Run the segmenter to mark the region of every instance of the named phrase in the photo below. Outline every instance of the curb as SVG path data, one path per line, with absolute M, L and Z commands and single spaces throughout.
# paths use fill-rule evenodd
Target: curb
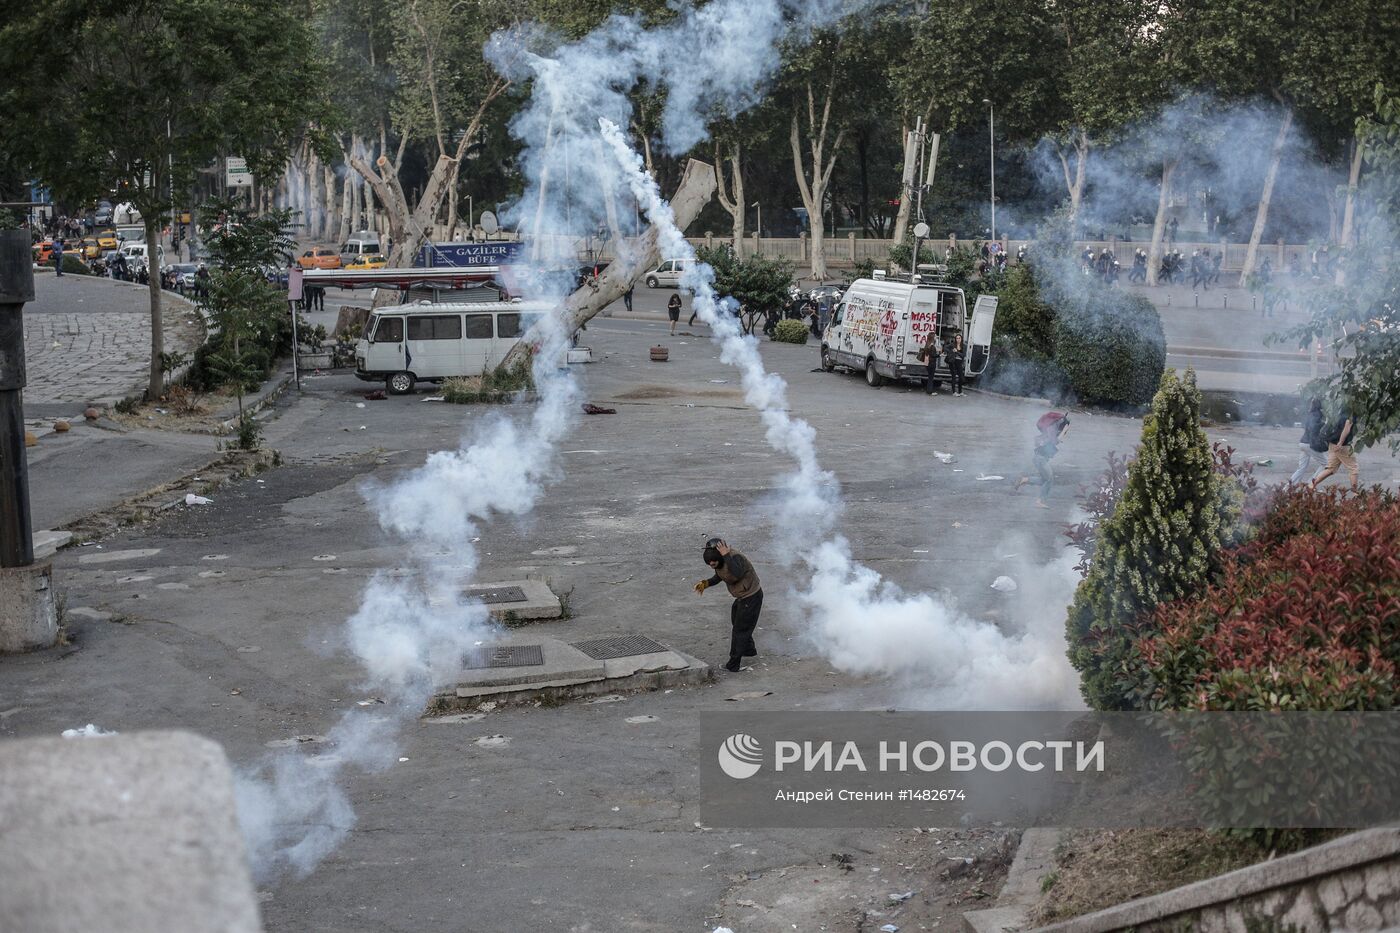
M 200 467 L 175 478 L 59 526 L 55 532 L 71 532 L 71 536 L 59 549 L 78 547 L 82 541 L 99 539 L 130 525 L 144 523 L 184 504 L 184 493 L 204 494 L 237 480 L 266 470 L 280 460 L 280 453 L 270 448 L 260 448 L 252 451 L 235 450 L 222 452 Z
M 284 371 L 278 376 L 274 376 L 253 401 L 244 405 L 244 416 L 252 417 L 278 399 L 293 382 L 293 374 L 289 371 Z M 237 429 L 238 414 L 236 408 L 230 417 L 220 417 L 219 429 L 200 432 L 223 437 Z
M 1024 831 L 1006 879 L 994 907 L 978 910 L 966 911 L 962 914 L 963 928 L 967 933 L 1002 933 L 1007 930 L 1024 930 L 1029 922 L 1029 914 L 1040 898 L 1041 878 L 1053 869 L 1055 850 L 1060 840 L 1061 830 L 1057 828 L 1032 828 Z

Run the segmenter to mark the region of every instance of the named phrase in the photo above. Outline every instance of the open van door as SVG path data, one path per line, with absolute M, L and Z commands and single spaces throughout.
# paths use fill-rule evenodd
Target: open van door
M 999 299 L 991 295 L 981 295 L 976 300 L 970 322 L 968 340 L 969 352 L 966 359 L 965 370 L 968 376 L 980 375 L 985 369 L 989 360 L 995 318 Z

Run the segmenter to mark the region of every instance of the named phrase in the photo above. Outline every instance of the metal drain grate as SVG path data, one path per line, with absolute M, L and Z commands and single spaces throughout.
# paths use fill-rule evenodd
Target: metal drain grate
M 502 645 L 483 649 L 481 653 L 467 658 L 466 669 L 500 668 L 543 665 L 544 661 L 541 645 Z
M 602 660 L 619 658 L 667 651 L 665 647 L 644 636 L 636 635 L 626 635 L 602 638 L 575 643 L 572 645 L 594 660 Z
M 526 601 L 526 597 L 521 587 L 515 586 L 504 586 L 500 587 L 484 587 L 468 588 L 467 596 L 479 599 L 486 604 L 496 604 L 522 602 Z

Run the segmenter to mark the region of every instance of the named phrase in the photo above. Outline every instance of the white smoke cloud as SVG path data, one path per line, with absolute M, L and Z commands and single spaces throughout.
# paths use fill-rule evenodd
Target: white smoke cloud
M 354 827 L 354 812 L 342 785 L 345 768 L 374 772 L 395 763 L 395 740 L 405 723 L 420 714 L 435 687 L 450 681 L 476 646 L 495 632 L 484 604 L 463 594 L 478 569 L 478 552 L 472 543 L 481 525 L 495 517 L 527 514 L 556 473 L 554 449 L 570 428 L 579 393 L 575 379 L 560 366 L 568 343 L 558 318 L 545 317 L 532 337 L 539 342 L 533 372 L 540 399 L 528 417 L 494 414 L 467 436 L 457 450 L 434 452 L 423 465 L 388 484 L 367 486 L 366 493 L 382 527 L 405 541 L 410 567 L 376 573 L 367 586 L 359 609 L 346 623 L 346 647 L 366 671 L 365 689 L 384 698 L 385 704 L 348 711 L 318 746 L 326 751 L 315 756 L 288 750 L 237 774 L 236 791 L 240 820 L 258 879 L 266 879 L 286 869 L 302 876 L 315 868 Z
M 1045 567 L 1025 566 L 1012 615 L 1022 624 L 1014 633 L 960 613 L 946 598 L 927 594 L 907 594 L 855 559 L 845 537 L 825 538 L 840 513 L 839 483 L 820 465 L 812 426 L 787 414 L 785 381 L 765 370 L 755 337 L 742 334 L 730 300 L 715 295 L 712 269 L 692 261 L 681 283 L 693 293 L 693 306 L 721 348 L 721 361 L 738 368 L 747 403 L 759 411 L 770 446 L 793 459 L 797 470 L 786 478 L 774 524 L 783 539 L 782 551 L 794 553 L 811 574 L 808 584 L 796 594 L 808 642 L 839 669 L 852 673 L 888 675 L 908 683 L 919 703 L 968 709 L 1014 708 L 1079 708 L 1078 680 L 1066 657 L 1062 620 L 1077 581 L 1069 555 Z M 629 188 L 658 232 L 663 256 L 694 259 L 694 250 L 675 225 L 672 212 L 618 127 L 602 119 L 600 129 Z

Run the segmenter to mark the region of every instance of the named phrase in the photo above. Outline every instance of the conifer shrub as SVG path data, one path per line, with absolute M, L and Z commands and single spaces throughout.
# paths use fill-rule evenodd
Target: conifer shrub
M 1210 446 L 1199 424 L 1200 398 L 1192 371 L 1180 378 L 1171 370 L 1164 375 L 1144 425 L 1137 458 L 1128 466 L 1123 492 L 1111 514 L 1100 524 L 1088 573 L 1078 587 L 1066 622 L 1070 661 L 1081 672 L 1081 690 L 1091 707 L 1104 710 L 1131 709 L 1140 704 L 1141 660 L 1136 645 L 1157 605 L 1197 594 L 1213 580 L 1239 504 L 1223 494 Z

